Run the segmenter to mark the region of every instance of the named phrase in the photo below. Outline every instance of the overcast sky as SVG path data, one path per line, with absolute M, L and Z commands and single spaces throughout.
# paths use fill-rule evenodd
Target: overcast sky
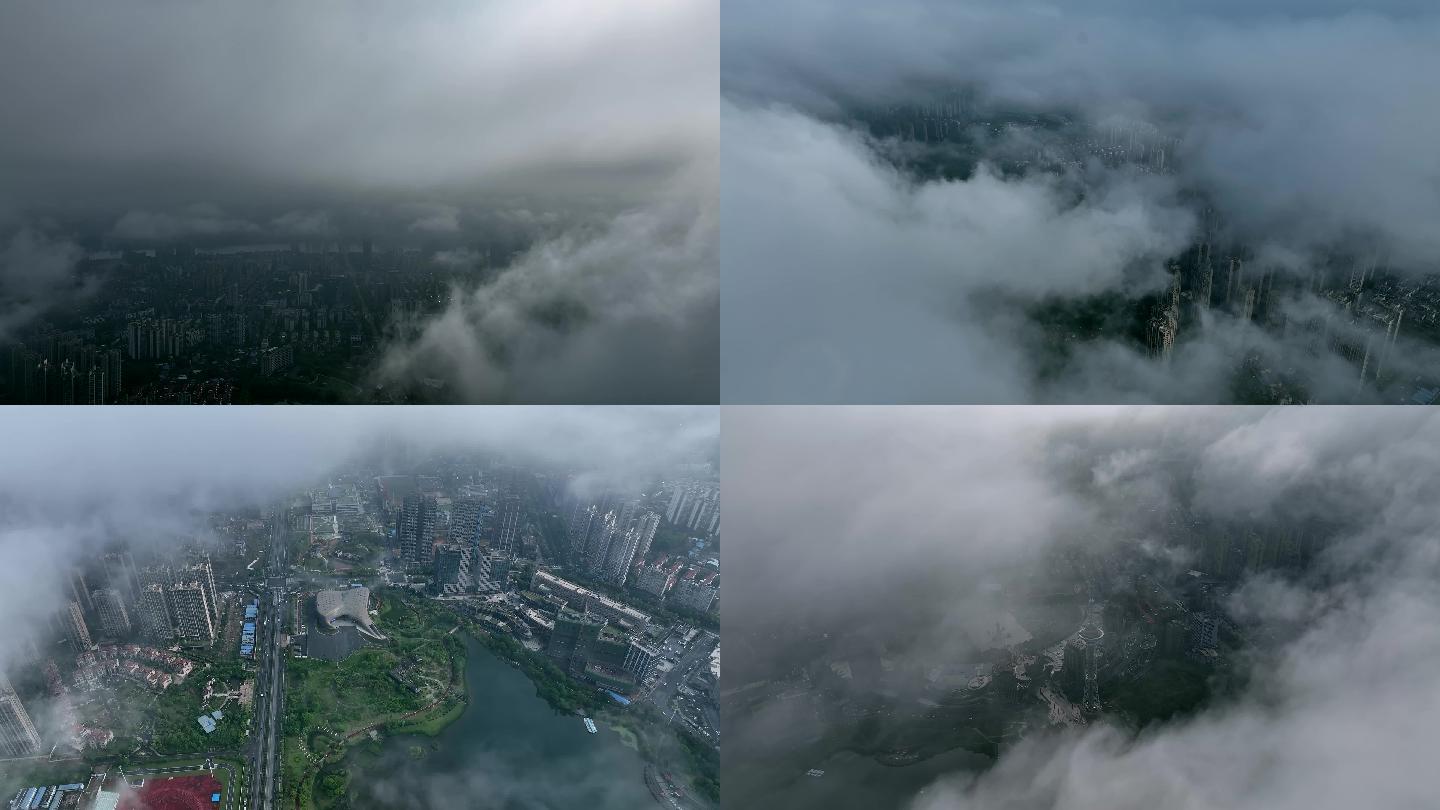
M 117 540 L 141 547 L 204 535 L 204 519 L 211 510 L 267 506 L 305 486 L 323 484 L 343 463 L 377 451 L 402 449 L 421 461 L 430 453 L 502 454 L 511 461 L 641 486 L 681 464 L 714 459 L 718 437 L 718 413 L 716 408 L 339 407 L 323 408 L 271 406 L 206 409 L 161 406 L 121 409 L 13 407 L 0 414 L 6 444 L 4 465 L 0 465 L 0 608 L 8 617 L 0 650 L 14 652 L 13 640 L 41 630 L 67 597 L 61 587 L 66 566 Z
M 83 248 L 374 241 L 379 247 L 423 246 L 460 277 L 452 308 L 420 327 L 420 339 L 386 346 L 375 364 L 374 382 L 418 385 L 423 378 L 445 378 L 461 402 L 713 403 L 718 397 L 718 289 L 714 249 L 719 106 L 718 0 L 452 0 L 415 4 L 382 0 L 187 4 L 146 0 L 96 7 L 77 0 L 0 7 L 0 242 L 0 342 L 47 316 L 93 299 L 96 288 L 78 283 L 75 267 Z M 534 246 L 482 286 L 477 250 L 499 235 L 504 246 Z M 557 307 L 579 313 L 559 328 L 545 320 Z
M 39 4 L 8 4 L 0 13 L 0 90 L 9 122 L 0 136 L 1 197 L 12 209 L 54 204 L 108 209 L 123 226 L 126 211 L 185 217 L 180 207 L 203 202 L 245 214 L 282 218 L 305 203 L 377 207 L 390 202 L 506 195 L 549 195 L 568 205 L 595 197 L 639 200 L 663 187 L 672 173 L 714 152 L 718 7 L 714 2 L 450 0 L 416 5 L 375 0 L 295 4 L 279 2 L 189 4 L 144 0 L 99 8 L 72 0 Z M 217 230 L 228 217 L 216 214 L 190 218 Z M 144 217 L 136 215 L 131 230 L 141 233 Z
M 1025 324 L 992 304 L 996 292 L 1024 305 L 1048 293 L 1137 295 L 1163 284 L 1165 261 L 1196 236 L 1198 217 L 1180 191 L 1202 190 L 1226 219 L 1227 233 L 1262 255 L 1261 267 L 1302 268 L 1337 245 L 1385 255 L 1396 269 L 1431 273 L 1440 257 L 1434 222 L 1440 218 L 1440 90 L 1428 77 L 1440 72 L 1440 12 L 1421 2 L 1319 3 L 1296 0 L 1208 3 L 1083 0 L 1071 3 L 911 0 L 883 4 L 797 0 L 778 16 L 767 2 L 732 0 L 724 14 L 722 161 L 725 398 L 730 401 L 981 402 L 1225 402 L 1237 344 L 1259 345 L 1273 366 L 1310 377 L 1320 402 L 1353 402 L 1356 379 L 1331 355 L 1315 356 L 1232 323 L 1198 338 L 1193 323 L 1171 369 L 1158 369 L 1142 353 L 1107 343 L 1086 347 L 1059 373 L 1038 381 Z M 929 99 L 936 88 L 973 90 L 981 101 L 1001 109 L 1062 111 L 1091 126 L 1138 121 L 1178 140 L 1174 176 L 1139 178 L 1131 171 L 1090 171 L 1084 200 L 1062 193 L 1073 178 L 1001 180 L 983 170 L 967 181 L 919 183 L 893 169 L 873 144 L 838 123 L 857 107 Z
M 1257 650 L 1262 674 L 1245 693 L 1190 718 L 1134 736 L 1102 724 L 1068 734 L 1032 733 L 981 776 L 959 773 L 941 778 L 911 810 L 1088 810 L 1168 807 L 1340 810 L 1357 806 L 1421 807 L 1431 796 L 1424 759 L 1440 742 L 1440 686 L 1430 674 L 1440 663 L 1439 543 L 1434 539 L 1440 476 L 1426 449 L 1440 438 L 1440 417 L 1417 409 L 1307 408 L 1044 408 L 863 408 L 727 409 L 723 442 L 727 507 L 726 627 L 730 645 L 728 690 L 773 672 L 757 654 L 782 655 L 793 632 L 836 631 L 835 644 L 877 626 L 873 639 L 920 638 L 914 649 L 887 648 L 887 656 L 942 663 L 959 613 L 995 611 L 995 599 L 975 584 L 999 580 L 1060 543 L 1095 548 L 1115 540 L 1164 539 L 1165 509 L 1178 504 L 1240 533 L 1321 521 L 1335 532 L 1311 579 L 1248 579 L 1238 590 L 1230 609 L 1254 625 L 1250 638 L 1278 640 Z M 743 724 L 731 727 L 731 743 L 746 739 Z M 899 614 L 926 626 L 898 626 Z

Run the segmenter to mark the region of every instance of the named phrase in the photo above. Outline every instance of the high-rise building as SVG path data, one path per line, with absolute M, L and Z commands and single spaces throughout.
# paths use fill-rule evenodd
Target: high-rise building
M 132 556 L 128 551 L 113 551 L 103 555 L 101 560 L 109 587 L 119 589 L 127 604 L 133 603 L 141 587 L 139 573 Z
M 617 518 L 613 510 L 598 516 L 590 522 L 590 530 L 585 542 L 583 553 L 583 569 L 589 576 L 599 576 L 603 570 L 605 561 L 611 543 L 617 530 Z
M 486 555 L 490 578 L 496 588 L 500 591 L 508 590 L 510 574 L 513 562 L 512 558 L 507 555 Z
M 7 757 L 20 757 L 31 756 L 41 752 L 42 741 L 28 713 L 4 673 L 0 671 L 0 753 Z
M 569 545 L 569 553 L 576 562 L 583 560 L 584 550 L 593 522 L 599 515 L 598 507 L 593 504 L 577 503 L 569 522 L 567 534 Z
M 216 587 L 212 565 L 207 558 L 182 567 L 170 574 L 171 581 L 190 581 L 197 582 L 201 585 L 206 600 L 207 610 L 212 624 L 218 628 L 221 617 L 221 608 Z
M 104 633 L 112 637 L 121 638 L 129 635 L 133 628 L 122 594 L 116 587 L 92 591 L 91 597 L 100 619 L 100 624 Z
M 175 637 L 174 625 L 170 617 L 169 601 L 165 587 L 159 583 L 149 583 L 141 589 L 137 603 L 141 631 L 147 637 L 158 640 L 167 640 Z
M 489 543 L 492 550 L 507 554 L 513 554 L 516 548 L 520 514 L 520 500 L 515 497 L 505 497 L 496 509 L 489 537 Z
M 434 579 L 437 586 L 458 584 L 463 553 L 461 546 L 450 544 L 437 546 L 434 562 Z
M 405 496 L 397 522 L 396 540 L 402 560 L 406 566 L 430 564 L 433 558 L 433 545 L 438 526 L 439 512 L 435 496 L 426 494 L 415 493 Z
M 615 535 L 610 544 L 599 576 L 606 582 L 616 586 L 623 586 L 627 578 L 640 541 L 638 528 L 632 527 Z
M 451 513 L 450 534 L 450 542 L 473 548 L 479 543 L 482 517 L 484 511 L 482 501 L 477 498 L 463 498 L 454 502 Z
M 77 568 L 70 571 L 69 584 L 72 598 L 81 604 L 83 610 L 90 610 L 94 607 L 87 579 L 84 572 Z
M 199 580 L 174 582 L 168 594 L 174 615 L 176 634 L 183 639 L 207 644 L 214 643 L 216 632 L 212 609 L 209 604 L 205 584 Z
M 83 610 L 77 601 L 70 601 L 62 612 L 61 619 L 66 636 L 77 652 L 88 650 L 94 646 L 84 618 Z
M 660 522 L 660 515 L 652 511 L 647 511 L 637 520 L 637 529 L 639 536 L 639 542 L 634 557 L 635 561 L 644 561 L 648 555 Z

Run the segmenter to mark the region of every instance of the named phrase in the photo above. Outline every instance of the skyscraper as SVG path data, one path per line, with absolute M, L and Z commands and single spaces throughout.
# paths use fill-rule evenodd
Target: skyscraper
M 454 502 L 451 513 L 450 536 L 451 542 L 472 548 L 480 542 L 481 516 L 483 512 L 482 502 L 477 498 L 463 498 Z
M 139 595 L 138 604 L 139 621 L 142 632 L 149 638 L 159 640 L 167 640 L 174 637 L 174 627 L 170 617 L 168 601 L 164 586 L 158 583 L 151 583 L 144 586 Z
M 516 546 L 520 512 L 520 502 L 518 498 L 512 496 L 503 499 L 496 511 L 490 534 L 490 545 L 493 550 L 508 554 L 513 554 Z
M 396 540 L 404 565 L 427 565 L 433 560 L 433 546 L 439 515 L 436 498 L 432 495 L 415 493 L 406 496 L 397 522 Z
M 177 635 L 183 639 L 207 644 L 215 642 L 216 633 L 213 612 L 208 601 L 205 584 L 198 579 L 174 583 L 169 592 L 169 599 L 173 611 Z
M 446 544 L 439 546 L 436 550 L 434 562 L 434 578 L 437 586 L 456 584 L 459 580 L 462 558 L 462 549 L 459 545 Z
M 624 585 L 640 541 L 638 526 L 634 526 L 616 533 L 612 539 L 606 554 L 600 576 L 604 581 L 617 586 Z
M 570 520 L 567 533 L 570 548 L 569 553 L 577 562 L 583 559 L 584 549 L 593 522 L 599 514 L 598 506 L 581 502 L 576 505 Z
M 648 555 L 660 521 L 660 514 L 651 511 L 643 514 L 637 521 L 637 531 L 639 535 L 639 540 L 634 559 L 642 562 Z
M 591 520 L 589 535 L 586 539 L 583 552 L 583 569 L 589 576 L 599 576 L 603 570 L 606 557 L 617 529 L 617 519 L 613 510 Z
M 121 593 L 117 587 L 92 591 L 92 596 L 103 632 L 112 637 L 123 637 L 132 633 L 133 627 Z
M 7 677 L 0 671 L 0 752 L 9 757 L 19 757 L 30 756 L 40 753 L 42 741 L 28 713 L 20 701 Z
M 78 652 L 90 649 L 94 646 L 79 602 L 71 600 L 63 611 L 61 617 L 66 636 Z

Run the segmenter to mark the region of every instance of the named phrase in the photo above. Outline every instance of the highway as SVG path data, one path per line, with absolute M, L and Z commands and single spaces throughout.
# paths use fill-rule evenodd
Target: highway
M 270 810 L 276 806 L 280 777 L 281 729 L 283 721 L 284 653 L 282 641 L 285 612 L 285 584 L 287 570 L 285 540 L 285 523 L 283 515 L 278 514 L 272 518 L 269 562 L 266 569 L 266 585 L 260 600 L 260 624 L 256 638 L 257 675 L 255 724 L 252 730 L 254 745 L 250 807 L 260 810 Z

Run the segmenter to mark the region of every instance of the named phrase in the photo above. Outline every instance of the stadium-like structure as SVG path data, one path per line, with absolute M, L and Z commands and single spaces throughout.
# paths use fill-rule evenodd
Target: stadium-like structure
M 369 589 L 364 587 L 354 587 L 342 590 L 327 590 L 319 591 L 316 596 L 316 610 L 326 627 L 331 630 L 337 629 L 336 621 L 344 620 L 353 625 L 362 633 L 374 639 L 381 640 L 385 638 L 374 626 L 368 613 Z

